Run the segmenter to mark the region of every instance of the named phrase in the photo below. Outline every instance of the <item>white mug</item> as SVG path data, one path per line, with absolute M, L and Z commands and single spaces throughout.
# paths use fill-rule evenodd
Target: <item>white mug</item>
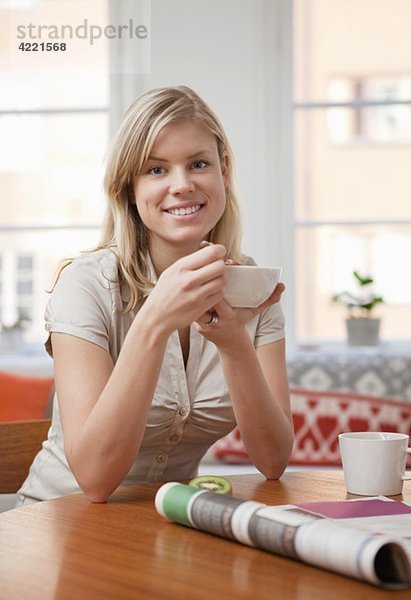
M 409 436 L 406 434 L 386 432 L 354 432 L 350 433 L 343 433 L 338 436 L 345 480 L 347 491 L 353 494 L 369 496 L 384 495 L 388 496 L 401 494 L 404 480 L 411 479 L 411 475 L 405 475 L 405 469 L 407 453 L 411 453 L 411 448 L 408 448 Z

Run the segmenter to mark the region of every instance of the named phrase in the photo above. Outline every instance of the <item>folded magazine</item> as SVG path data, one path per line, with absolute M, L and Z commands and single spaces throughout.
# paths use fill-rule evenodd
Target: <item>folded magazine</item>
M 155 500 L 157 512 L 170 520 L 212 534 L 361 580 L 391 590 L 411 587 L 411 506 L 403 502 L 393 501 L 383 497 L 335 502 L 302 503 L 293 505 L 271 506 L 254 501 L 244 501 L 229 495 L 221 494 L 174 482 L 165 483 L 158 491 Z

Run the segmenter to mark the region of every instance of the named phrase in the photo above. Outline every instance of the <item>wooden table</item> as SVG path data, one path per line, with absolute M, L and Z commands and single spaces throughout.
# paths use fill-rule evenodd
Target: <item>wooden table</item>
M 160 484 L 152 483 L 119 488 L 107 504 L 92 504 L 82 495 L 56 499 L 0 514 L 0 600 L 99 599 L 121 600 L 126 599 L 187 599 L 216 600 L 229 598 L 322 600 L 378 598 L 410 599 L 411 591 L 387 592 L 357 581 L 169 522 L 158 515 L 154 507 L 154 495 Z M 324 499 L 343 500 L 347 498 L 342 473 L 338 471 L 307 471 L 289 471 L 278 481 L 268 481 L 259 475 L 232 476 L 233 495 L 245 499 L 253 499 L 270 504 L 281 504 Z M 404 499 L 411 500 L 411 486 L 404 484 Z

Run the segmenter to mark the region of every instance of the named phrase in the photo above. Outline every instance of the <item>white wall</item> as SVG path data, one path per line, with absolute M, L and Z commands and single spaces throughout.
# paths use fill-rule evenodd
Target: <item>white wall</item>
M 290 314 L 293 288 L 292 277 L 292 253 L 289 214 L 291 208 L 289 183 L 290 179 L 291 151 L 289 130 L 291 121 L 290 110 L 291 68 L 289 28 L 291 3 L 286 0 L 208 0 L 202 3 L 191 0 L 152 0 L 151 19 L 152 42 L 151 73 L 147 75 L 114 77 L 115 100 L 120 98 L 120 113 L 140 92 L 159 86 L 184 84 L 192 87 L 211 105 L 223 123 L 234 150 L 238 183 L 245 224 L 244 251 L 255 257 L 259 264 L 283 265 L 287 289 L 286 312 Z M 290 318 L 287 327 L 290 335 Z

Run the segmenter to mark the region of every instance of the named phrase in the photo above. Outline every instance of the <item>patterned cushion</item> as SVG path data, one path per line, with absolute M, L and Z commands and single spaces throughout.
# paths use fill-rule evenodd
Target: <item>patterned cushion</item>
M 317 391 L 295 388 L 291 390 L 291 402 L 295 435 L 295 443 L 289 465 L 341 466 L 341 462 L 338 444 L 338 434 L 342 432 L 357 431 L 385 431 L 406 433 L 411 436 L 411 403 L 388 398 L 381 398 L 337 391 Z M 251 463 L 237 428 L 227 436 L 214 444 L 213 453 L 215 457 L 225 462 L 238 463 Z

